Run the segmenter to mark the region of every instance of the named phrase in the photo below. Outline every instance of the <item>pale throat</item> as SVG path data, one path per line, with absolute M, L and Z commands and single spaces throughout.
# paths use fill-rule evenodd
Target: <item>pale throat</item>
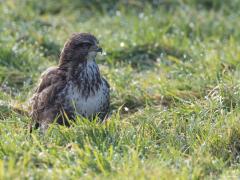
M 93 51 L 92 51 L 88 53 L 87 57 L 87 61 L 95 61 L 96 55 L 97 57 L 97 52 Z
M 95 59 L 96 57 L 96 52 L 92 52 L 88 54 L 86 59 L 87 59 L 85 63 L 83 63 L 79 64 L 77 72 L 77 76 L 80 81 L 86 81 L 94 83 L 96 83 L 95 81 L 99 80 L 101 78 L 98 65 L 97 64 Z

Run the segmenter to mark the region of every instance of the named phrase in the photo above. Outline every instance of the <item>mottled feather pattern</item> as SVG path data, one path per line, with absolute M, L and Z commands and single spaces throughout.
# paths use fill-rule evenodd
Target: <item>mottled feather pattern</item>
M 66 84 L 66 73 L 62 71 L 57 68 L 50 68 L 44 72 L 41 78 L 41 80 L 37 89 L 32 99 L 31 98 L 32 109 L 31 116 L 37 121 L 41 120 L 42 119 L 48 119 L 52 116 L 54 119 L 55 111 L 58 111 L 59 107 L 59 104 L 55 102 L 57 101 L 56 97 L 59 92 L 63 89 L 65 84 Z M 52 115 L 48 113 L 47 116 L 49 117 L 43 117 L 45 113 L 43 112 L 50 112 L 49 109 L 51 109 L 52 114 L 54 111 L 54 114 Z
M 109 87 L 106 82 L 100 75 L 98 67 L 95 60 L 90 60 L 85 64 L 80 65 L 85 68 L 79 67 L 80 70 L 76 72 L 74 78 L 68 81 L 63 91 L 59 95 L 59 99 L 64 99 L 63 108 L 68 112 L 75 112 L 85 117 L 90 117 L 99 114 L 102 116 L 105 116 L 107 112 L 106 109 L 109 105 Z
M 46 129 L 50 123 L 51 123 L 56 119 L 58 123 L 68 125 L 66 119 L 63 114 L 67 115 L 70 119 L 74 118 L 76 114 L 88 118 L 92 118 L 97 115 L 103 120 L 107 115 L 109 108 L 110 99 L 109 92 L 109 85 L 105 79 L 101 75 L 97 64 L 95 58 L 97 54 L 102 49 L 98 47 L 98 40 L 93 35 L 86 33 L 79 33 L 73 35 L 65 44 L 60 56 L 59 65 L 56 67 L 52 67 L 46 70 L 41 77 L 41 79 L 36 91 L 31 100 L 31 108 L 32 106 L 31 116 L 34 122 L 43 129 Z

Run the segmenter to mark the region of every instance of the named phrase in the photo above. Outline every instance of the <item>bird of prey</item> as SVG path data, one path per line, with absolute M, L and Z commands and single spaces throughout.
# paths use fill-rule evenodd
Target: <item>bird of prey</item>
M 65 125 L 69 125 L 68 119 L 73 119 L 77 114 L 87 118 L 92 118 L 97 115 L 102 121 L 107 116 L 109 108 L 109 103 L 110 99 L 109 92 L 109 84 L 101 75 L 95 58 L 98 52 L 103 52 L 96 37 L 88 33 L 75 33 L 66 42 L 61 52 L 58 66 L 48 68 L 41 76 L 40 81 L 33 96 L 30 101 L 31 107 L 31 117 L 36 128 L 39 127 L 44 131 L 48 128 L 49 124 L 55 121 L 59 124 Z

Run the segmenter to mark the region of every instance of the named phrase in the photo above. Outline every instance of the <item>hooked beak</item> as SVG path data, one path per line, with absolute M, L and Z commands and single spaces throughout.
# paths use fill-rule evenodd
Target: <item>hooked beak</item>
M 96 52 L 101 52 L 102 54 L 102 48 L 100 47 L 99 46 L 96 50 Z

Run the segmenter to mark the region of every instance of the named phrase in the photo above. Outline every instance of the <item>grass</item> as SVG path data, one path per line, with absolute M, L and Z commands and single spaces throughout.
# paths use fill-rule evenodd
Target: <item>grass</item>
M 32 0 L 26 1 L 2 0 L 0 8 L 0 90 L 0 179 L 76 179 L 80 178 L 93 179 L 211 179 L 236 179 L 240 177 L 240 51 L 240 8 L 238 0 L 226 1 L 215 0 L 157 1 L 124 1 L 91 1 L 87 3 L 83 1 L 42 1 Z M 69 128 L 53 124 L 45 135 L 41 135 L 36 130 L 30 135 L 27 128 L 30 119 L 13 111 L 5 104 L 15 102 L 25 105 L 32 94 L 40 74 L 49 66 L 57 64 L 59 53 L 65 41 L 74 32 L 91 32 L 99 38 L 106 55 L 98 57 L 101 72 L 108 80 L 111 86 L 111 109 L 112 115 L 107 123 L 103 125 L 77 117 L 73 126 Z

